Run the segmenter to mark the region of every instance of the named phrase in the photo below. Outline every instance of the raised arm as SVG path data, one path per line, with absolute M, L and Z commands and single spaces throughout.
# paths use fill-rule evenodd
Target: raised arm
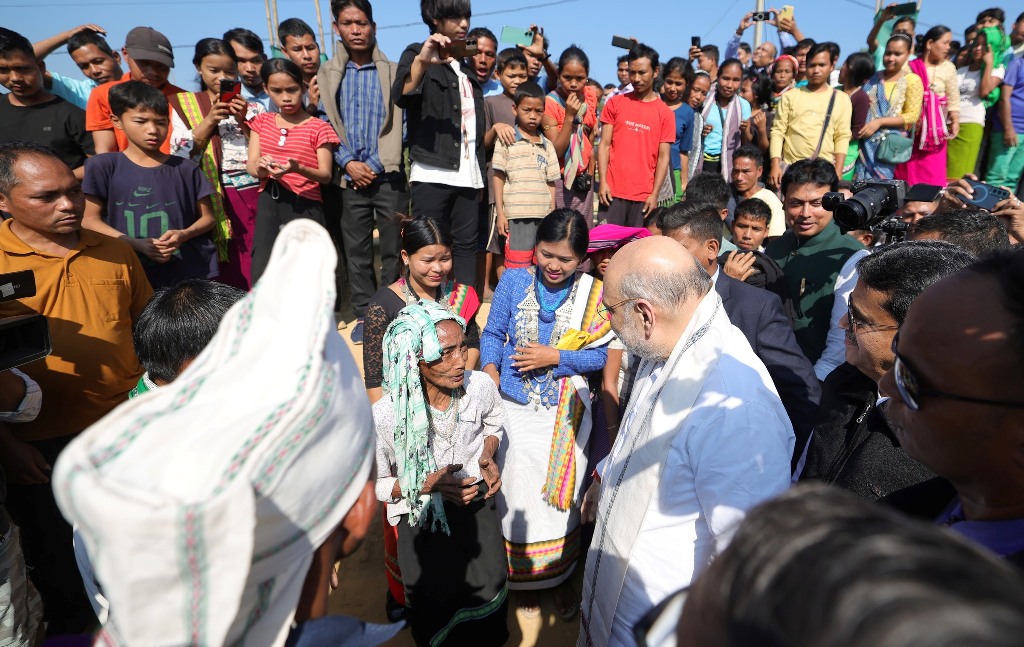
M 885 7 L 876 19 L 866 39 L 867 48 L 869 53 L 874 53 L 879 46 L 878 39 L 878 35 L 885 22 L 893 17 L 892 10 L 896 3 L 891 3 Z
M 442 56 L 442 49 L 451 43 L 450 39 L 442 34 L 434 33 L 424 42 L 420 53 L 414 58 L 408 71 L 402 79 L 402 95 L 412 94 L 419 89 L 429 65 L 436 64 L 449 64 L 453 59 L 449 56 Z
M 81 31 L 88 30 L 96 32 L 101 35 L 106 35 L 106 30 L 95 24 L 85 24 L 73 28 L 37 42 L 33 44 L 34 52 L 37 58 L 43 59 L 57 49 L 66 43 L 72 36 Z

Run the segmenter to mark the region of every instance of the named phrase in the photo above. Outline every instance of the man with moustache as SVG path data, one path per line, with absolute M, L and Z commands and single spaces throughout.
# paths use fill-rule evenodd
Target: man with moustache
M 819 480 L 847 490 L 864 499 L 875 500 L 933 478 L 934 474 L 915 460 L 908 458 L 877 407 L 879 396 L 878 381 L 893 364 L 892 341 L 905 320 L 909 306 L 928 286 L 972 264 L 974 255 L 950 242 L 920 241 L 887 246 L 858 262 L 858 279 L 850 298 L 848 315 L 839 325 L 845 332 L 846 362 L 831 372 L 824 382 L 821 405 L 808 448 L 806 464 L 800 476 L 800 480 Z
M 73 555 L 72 530 L 56 506 L 49 476 L 58 456 L 75 436 L 123 402 L 142 374 L 132 343 L 132 325 L 153 292 L 137 255 L 125 242 L 81 228 L 85 201 L 80 184 L 71 171 L 52 151 L 36 144 L 17 142 L 0 145 L 0 210 L 12 216 L 0 225 L 0 274 L 29 270 L 35 275 L 36 295 L 0 303 L 0 318 L 37 313 L 47 317 L 53 352 L 47 357 L 20 368 L 38 384 L 43 395 L 42 407 L 36 419 L 18 424 L 0 438 L 0 462 L 8 480 L 7 509 L 21 530 L 26 562 L 43 600 L 48 635 L 85 632 L 96 622 Z
M 581 512 L 584 521 L 597 521 L 586 565 L 580 645 L 635 645 L 632 629 L 636 621 L 668 595 L 691 582 L 729 539 L 730 532 L 748 509 L 788 487 L 794 435 L 785 410 L 766 369 L 740 331 L 730 323 L 709 275 L 680 244 L 666 237 L 653 237 L 627 244 L 612 258 L 605 276 L 602 310 L 628 351 L 641 359 L 631 398 L 612 451 L 595 472 L 596 481 L 585 496 Z

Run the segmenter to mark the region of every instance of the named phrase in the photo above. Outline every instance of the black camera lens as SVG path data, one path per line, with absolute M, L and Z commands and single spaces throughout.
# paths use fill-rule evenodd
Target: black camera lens
M 869 229 L 886 217 L 889 198 L 889 192 L 883 187 L 869 185 L 856 193 L 847 200 L 836 206 L 834 213 L 835 222 L 843 232 L 858 230 Z

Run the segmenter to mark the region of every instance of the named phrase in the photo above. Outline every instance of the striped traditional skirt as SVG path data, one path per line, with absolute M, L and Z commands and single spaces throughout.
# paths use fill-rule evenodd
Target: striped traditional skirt
M 436 647 L 440 645 L 486 647 L 503 645 L 509 638 L 507 623 L 507 565 L 494 498 L 485 500 L 482 493 L 467 506 L 457 506 L 445 501 L 444 508 L 451 535 L 408 525 L 408 515 L 403 515 L 398 525 L 398 559 L 404 584 L 407 614 L 415 644 Z

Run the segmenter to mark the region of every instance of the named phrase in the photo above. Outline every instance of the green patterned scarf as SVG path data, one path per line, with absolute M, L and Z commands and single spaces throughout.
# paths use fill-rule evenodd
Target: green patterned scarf
M 419 367 L 419 361 L 431 362 L 441 358 L 441 349 L 436 330 L 436 323 L 447 320 L 457 321 L 465 331 L 465 321 L 433 301 L 424 301 L 406 306 L 390 324 L 383 339 L 384 361 L 383 390 L 393 403 L 395 424 L 394 435 L 396 460 L 402 495 L 410 504 L 409 525 L 422 525 L 433 531 L 441 530 L 446 534 L 450 534 L 440 493 L 420 494 L 427 476 L 438 469 L 428 444 L 430 422 Z

